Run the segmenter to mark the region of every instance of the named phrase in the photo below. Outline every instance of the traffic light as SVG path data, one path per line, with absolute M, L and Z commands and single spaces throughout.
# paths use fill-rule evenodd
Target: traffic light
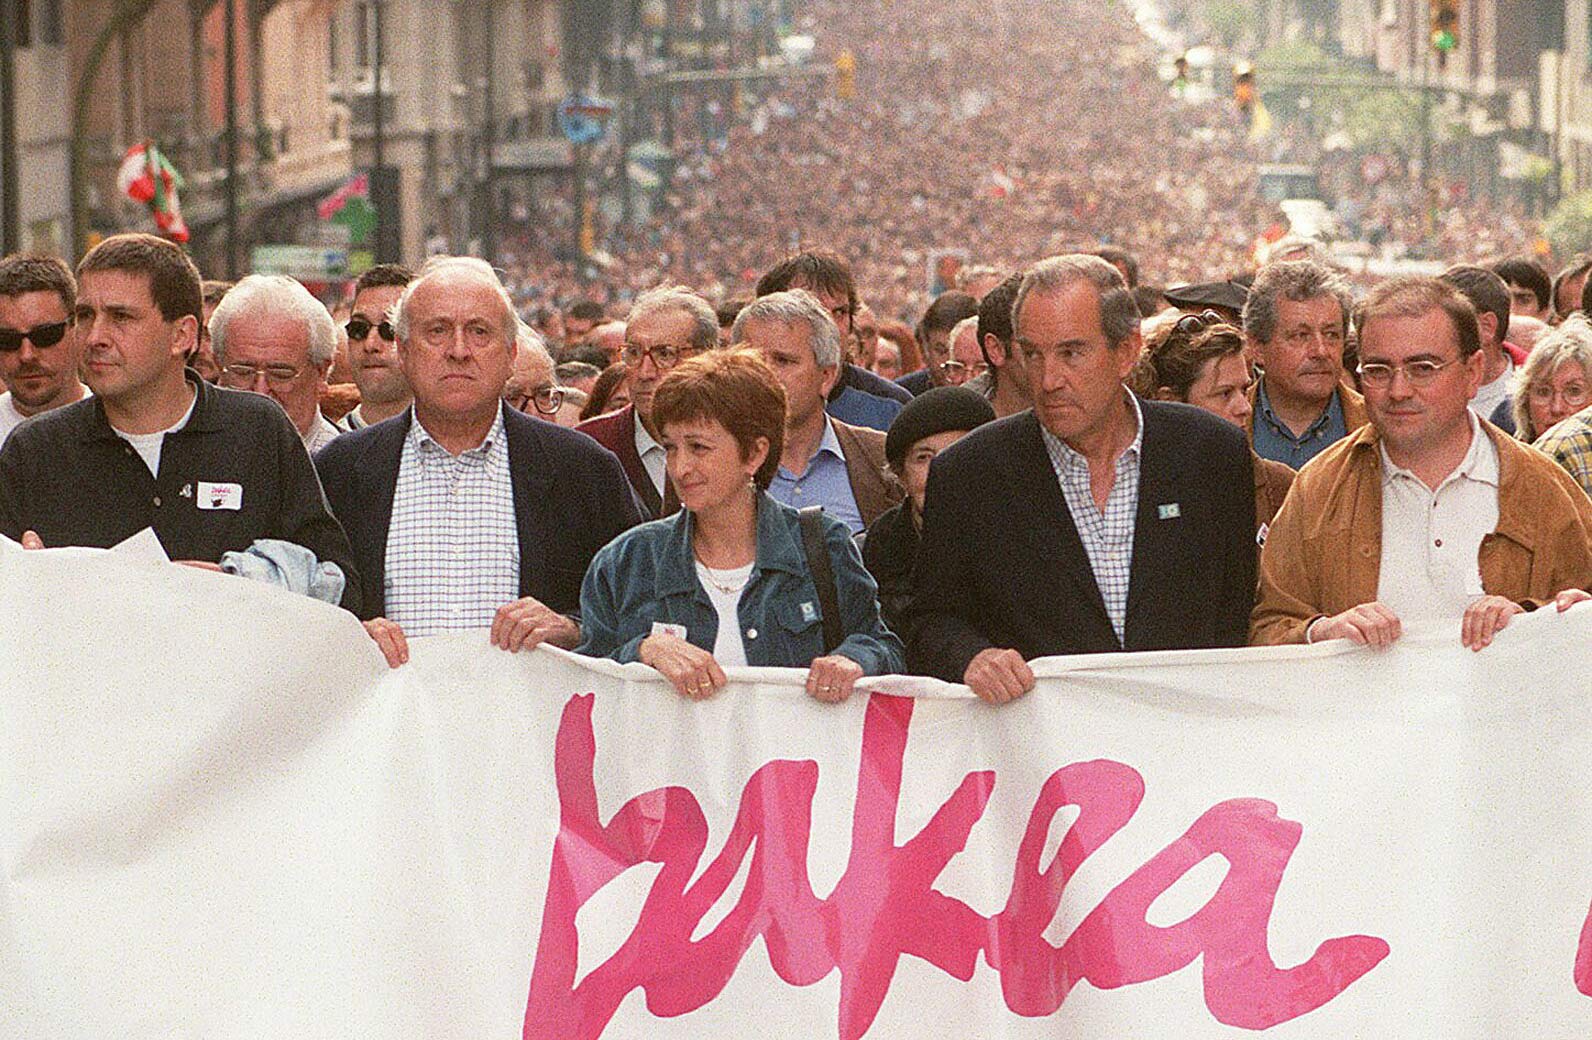
M 1437 52 L 1440 66 L 1445 62 L 1448 54 L 1457 49 L 1459 40 L 1459 0 L 1428 0 L 1430 37 L 1432 48 Z
M 835 93 L 840 99 L 847 100 L 854 98 L 856 94 L 856 83 L 857 61 L 851 50 L 847 49 L 842 51 L 835 61 Z

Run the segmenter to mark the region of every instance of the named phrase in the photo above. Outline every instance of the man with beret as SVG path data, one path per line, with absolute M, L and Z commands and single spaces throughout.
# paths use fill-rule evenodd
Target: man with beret
M 908 492 L 905 500 L 878 517 L 869 528 L 864 548 L 864 562 L 878 584 L 882 615 L 888 627 L 900 635 L 905 607 L 910 600 L 913 571 L 917 558 L 930 462 L 942 451 L 974 429 L 996 418 L 993 406 L 978 392 L 957 385 L 930 389 L 909 403 L 895 418 L 886 436 L 885 453 L 890 469 Z

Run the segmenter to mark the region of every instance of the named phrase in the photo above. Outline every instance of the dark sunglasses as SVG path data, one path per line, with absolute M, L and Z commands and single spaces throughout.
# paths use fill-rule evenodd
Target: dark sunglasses
M 24 331 L 8 329 L 0 329 L 0 352 L 10 353 L 20 350 L 24 339 L 31 341 L 36 349 L 51 348 L 62 341 L 71 322 L 63 321 L 54 323 L 39 325 Z
M 1189 314 L 1178 320 L 1173 327 L 1173 332 L 1182 335 L 1194 335 L 1211 326 L 1224 323 L 1224 318 L 1212 310 L 1208 309 L 1198 314 Z
M 396 333 L 390 322 L 385 320 L 375 325 L 362 318 L 353 318 L 347 323 L 346 328 L 350 339 L 356 341 L 364 341 L 368 336 L 373 328 L 382 339 L 390 343 L 395 341 Z

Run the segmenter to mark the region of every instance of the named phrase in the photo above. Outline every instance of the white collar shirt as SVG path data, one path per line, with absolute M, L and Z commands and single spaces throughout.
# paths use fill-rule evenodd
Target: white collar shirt
M 1497 447 L 1471 412 L 1471 446 L 1461 464 L 1433 490 L 1410 471 L 1395 465 L 1382 445 L 1382 545 L 1377 598 L 1405 622 L 1460 618 L 1470 603 L 1483 594 L 1479 566 L 1480 543 L 1498 524 L 1499 459 Z
M 1127 393 L 1138 429 L 1132 442 L 1115 461 L 1115 479 L 1104 510 L 1098 508 L 1093 497 L 1088 459 L 1041 425 L 1042 436 L 1065 501 L 1089 561 L 1099 591 L 1119 644 L 1123 643 L 1139 495 L 1144 418 L 1136 397 Z
M 637 453 L 648 476 L 661 498 L 664 494 L 666 473 L 666 451 L 646 429 L 638 412 L 634 412 L 634 442 Z
M 490 627 L 496 609 L 519 597 L 520 552 L 504 419 L 501 411 L 482 443 L 455 456 L 435 441 L 414 414 L 402 451 L 385 556 L 385 614 L 410 636 Z

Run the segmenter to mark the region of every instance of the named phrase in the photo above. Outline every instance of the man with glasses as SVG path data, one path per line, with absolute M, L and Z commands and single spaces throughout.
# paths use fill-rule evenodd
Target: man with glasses
M 1463 645 L 1479 651 L 1516 615 L 1556 599 L 1562 611 L 1592 579 L 1592 502 L 1554 462 L 1479 420 L 1469 406 L 1485 374 L 1475 309 L 1456 288 L 1437 278 L 1399 278 L 1380 284 L 1355 314 L 1360 343 L 1359 372 L 1371 423 L 1303 468 L 1272 527 L 1261 558 L 1259 599 L 1253 615 L 1251 642 L 1264 644 L 1344 639 L 1382 648 L 1399 638 L 1404 624 L 1417 621 L 1456 622 Z
M 785 390 L 787 411 L 781 461 L 768 490 L 776 500 L 796 508 L 819 506 L 846 523 L 855 536 L 904 499 L 904 488 L 887 476 L 886 435 L 878 430 L 854 426 L 827 414 L 825 403 L 843 362 L 839 331 L 826 307 L 811 293 L 800 289 L 759 297 L 739 313 L 732 339 L 760 352 Z
M 92 397 L 52 411 L 18 428 L 0 451 L 0 532 L 26 545 L 111 547 L 150 527 L 170 558 L 210 569 L 227 569 L 325 598 L 338 597 L 347 609 L 358 610 L 360 587 L 345 534 L 331 515 L 299 435 L 279 406 L 254 395 L 212 387 L 184 365 L 194 350 L 202 304 L 199 274 L 180 246 L 151 234 L 127 234 L 108 237 L 86 255 L 78 266 L 74 324 Z
M 935 457 L 929 472 L 917 569 L 906 622 L 911 670 L 966 685 L 987 702 L 1004 703 L 1035 687 L 1029 660 L 1046 655 L 1244 645 L 1254 590 L 1255 550 L 1253 471 L 1242 431 L 1228 422 L 1187 405 L 1137 399 L 1123 384 L 1142 352 L 1135 300 L 1117 268 L 1097 256 L 1074 254 L 1044 259 L 1025 274 L 1013 306 L 1015 345 L 1026 371 L 1034 408 L 977 429 Z
M 433 257 L 402 293 L 392 315 L 399 360 L 414 396 L 411 408 L 394 419 L 345 434 L 315 457 L 333 512 L 346 528 L 364 582 L 362 619 L 392 667 L 408 659 L 408 637 L 487 628 L 493 645 L 512 652 L 545 643 L 572 649 L 579 640 L 579 593 L 585 571 L 597 550 L 641 517 L 618 459 L 582 435 L 524 415 L 506 405 L 503 394 L 516 358 L 519 322 L 506 289 L 486 261 L 472 258 Z
M 612 413 L 587 420 L 575 427 L 617 455 L 639 499 L 653 518 L 672 515 L 680 506 L 666 475 L 665 454 L 652 421 L 652 396 L 664 376 L 684 359 L 717 347 L 719 340 L 718 317 L 712 306 L 698 294 L 679 286 L 661 286 L 642 294 L 635 302 L 627 319 L 624 346 L 619 356 L 630 372 L 631 404 Z
M 87 392 L 78 375 L 81 352 L 71 324 L 76 288 L 71 271 L 58 259 L 13 255 L 0 260 L 0 376 L 9 389 L 0 396 L 0 444 L 28 417 L 81 400 Z
M 761 276 L 755 287 L 755 297 L 802 288 L 816 297 L 828 312 L 840 333 L 843 357 L 837 378 L 828 398 L 828 413 L 844 422 L 884 430 L 899 409 L 870 407 L 870 401 L 857 399 L 856 395 L 887 399 L 903 405 L 911 400 L 911 393 L 845 357 L 850 353 L 854 320 L 860 309 L 857 286 L 849 263 L 837 253 L 823 250 L 808 250 L 783 260 Z
M 936 386 L 961 386 L 986 373 L 988 366 L 979 344 L 979 317 L 975 315 L 961 321 L 953 328 L 949 338 L 950 357 L 937 366 Z
M 356 282 L 351 314 L 346 326 L 349 343 L 349 361 L 353 379 L 360 392 L 360 403 L 343 419 L 349 429 L 359 429 L 395 416 L 407 410 L 412 400 L 412 394 L 398 360 L 395 333 L 389 319 L 392 310 L 403 290 L 414 278 L 414 271 L 402 265 L 382 264 L 368 269 Z
M 1345 383 L 1344 354 L 1351 302 L 1347 286 L 1336 272 L 1320 263 L 1306 260 L 1272 263 L 1261 269 L 1248 293 L 1241 324 L 1261 374 L 1251 391 L 1252 415 L 1248 426 L 1257 455 L 1297 469 L 1366 422 L 1363 398 Z
M 296 280 L 280 275 L 249 275 L 237 283 L 223 298 L 210 318 L 209 329 L 222 386 L 267 395 L 283 407 L 311 456 L 331 442 L 341 432 L 320 413 L 320 396 L 337 347 L 337 331 L 329 311 Z
M 532 326 L 522 321 L 517 324 L 516 355 L 509 379 L 504 388 L 504 400 L 515 410 L 550 421 L 555 421 L 566 398 L 566 388 L 558 385 L 555 378 L 555 365 L 542 337 Z
M 969 294 L 954 289 L 940 295 L 929 305 L 915 330 L 915 336 L 924 358 L 925 367 L 901 377 L 897 384 L 915 396 L 934 386 L 946 385 L 943 364 L 952 360 L 950 334 L 959 323 L 968 318 L 978 316 L 979 301 Z

